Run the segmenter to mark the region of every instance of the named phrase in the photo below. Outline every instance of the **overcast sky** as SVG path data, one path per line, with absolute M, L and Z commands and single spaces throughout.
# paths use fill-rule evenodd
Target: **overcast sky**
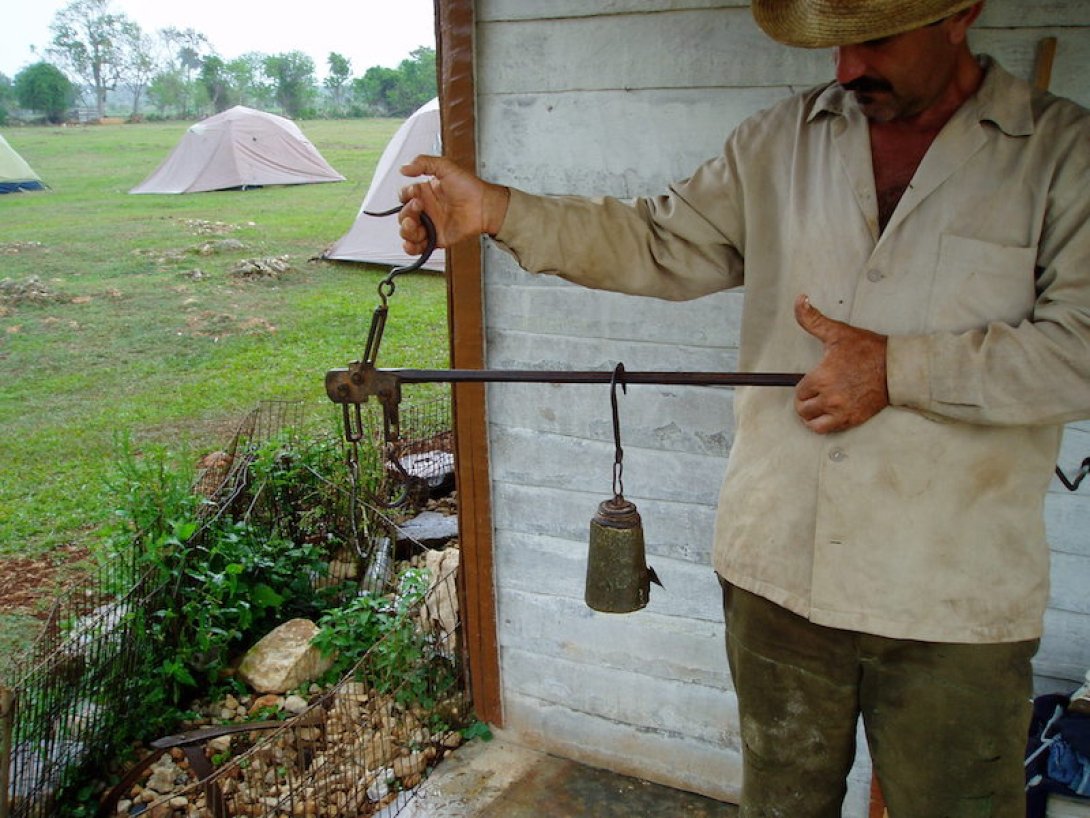
M 191 28 L 205 35 L 219 55 L 229 60 L 251 51 L 272 54 L 299 50 L 312 57 L 319 79 L 327 74 L 327 56 L 332 50 L 350 59 L 353 76 L 360 76 L 373 65 L 395 67 L 418 46 L 435 47 L 433 0 L 305 0 L 297 4 L 250 0 L 113 0 L 111 8 L 128 16 L 149 33 L 170 26 L 181 29 Z M 57 11 L 68 5 L 70 0 L 2 0 L 3 41 L 0 45 L 0 72 L 12 78 L 23 68 L 37 61 L 51 39 L 49 27 Z

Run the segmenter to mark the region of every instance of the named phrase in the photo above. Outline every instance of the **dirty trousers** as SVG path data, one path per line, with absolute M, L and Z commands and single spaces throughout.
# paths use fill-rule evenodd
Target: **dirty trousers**
M 866 737 L 890 818 L 1023 818 L 1025 812 L 1023 764 L 1031 709 L 1032 685 L 1031 661 L 1038 641 L 997 644 L 943 644 L 886 638 L 820 626 L 744 590 L 723 582 L 728 658 L 739 701 L 743 750 L 742 818 L 839 818 L 855 751 L 857 719 L 861 713 Z

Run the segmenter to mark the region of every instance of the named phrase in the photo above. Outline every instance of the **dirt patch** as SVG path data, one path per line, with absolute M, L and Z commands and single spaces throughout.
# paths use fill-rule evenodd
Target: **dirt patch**
M 278 279 L 294 271 L 288 255 L 272 257 L 244 259 L 240 261 L 229 270 L 229 274 L 236 279 L 252 280 L 259 279 Z
M 68 296 L 53 290 L 37 276 L 31 276 L 22 282 L 9 278 L 0 279 L 0 307 L 13 307 L 22 304 L 45 304 L 70 301 Z
M 57 548 L 47 554 L 33 557 L 0 557 L 0 614 L 22 613 L 43 619 L 48 612 L 49 606 L 60 590 L 88 574 L 88 550 L 83 546 L 70 545 Z
M 15 241 L 2 244 L 0 244 L 0 253 L 7 255 L 16 255 L 31 252 L 49 252 L 41 242 L 33 241 Z

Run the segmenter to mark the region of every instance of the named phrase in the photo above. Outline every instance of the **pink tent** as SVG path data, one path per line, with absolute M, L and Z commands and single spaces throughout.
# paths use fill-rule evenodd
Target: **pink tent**
M 129 193 L 152 193 L 175 194 L 258 186 L 344 181 L 345 177 L 332 168 L 294 122 L 283 117 L 241 106 L 237 106 L 191 126 L 175 148 L 155 171 Z

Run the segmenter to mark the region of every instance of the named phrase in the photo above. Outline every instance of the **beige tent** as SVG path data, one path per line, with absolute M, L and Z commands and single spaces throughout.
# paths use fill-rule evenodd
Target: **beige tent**
M 40 178 L 31 167 L 10 145 L 0 134 L 0 193 L 8 193 L 23 190 L 39 190 L 43 188 Z
M 285 185 L 341 181 L 345 178 L 330 166 L 294 122 L 283 117 L 241 106 L 237 106 L 191 126 L 171 153 L 159 167 L 130 193 L 155 193 L 174 194 L 271 185 Z
M 414 260 L 402 250 L 396 217 L 377 218 L 366 215 L 364 211 L 382 212 L 399 204 L 399 189 L 410 181 L 400 173 L 399 168 L 417 155 L 424 153 L 441 154 L 440 119 L 438 99 L 433 99 L 413 113 L 401 126 L 386 146 L 377 166 L 370 186 L 355 221 L 347 233 L 323 253 L 323 257 L 329 259 L 366 262 L 394 266 L 403 266 Z M 423 268 L 441 272 L 446 267 L 443 249 L 437 249 Z

